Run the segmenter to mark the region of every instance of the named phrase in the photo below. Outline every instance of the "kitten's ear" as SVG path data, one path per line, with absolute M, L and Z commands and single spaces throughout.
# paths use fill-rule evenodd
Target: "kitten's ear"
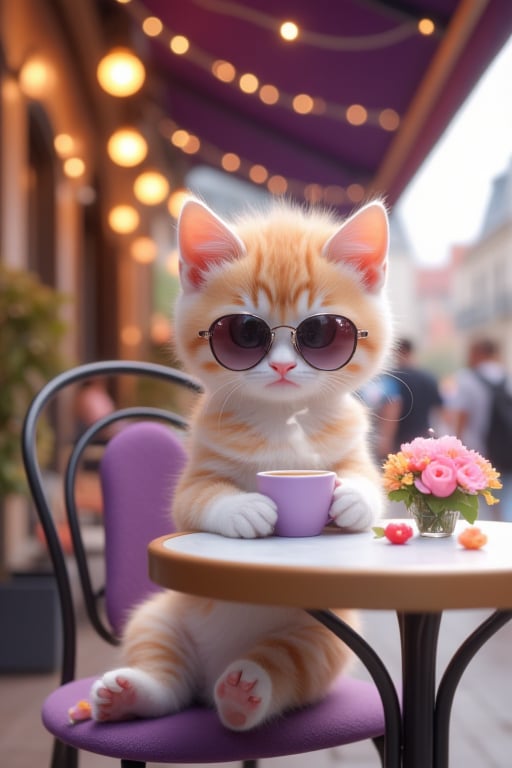
M 178 222 L 178 240 L 180 256 L 180 279 L 184 291 L 190 292 L 199 290 L 205 281 L 205 274 L 212 267 L 238 258 L 245 253 L 245 248 L 242 242 L 230 228 L 205 205 L 198 200 L 190 199 L 183 204 Z
M 323 250 L 323 255 L 330 261 L 351 265 L 363 276 L 365 286 L 369 292 L 376 293 L 381 289 L 385 281 L 389 238 L 389 232 L 388 219 L 385 207 L 378 201 L 367 204 L 346 221 L 334 235 L 326 243 Z

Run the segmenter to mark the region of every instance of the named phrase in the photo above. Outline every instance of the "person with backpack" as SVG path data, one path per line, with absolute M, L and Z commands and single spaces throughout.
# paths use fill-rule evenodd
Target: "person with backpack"
M 474 340 L 469 347 L 467 367 L 460 370 L 455 376 L 455 390 L 451 402 L 454 430 L 456 434 L 466 446 L 479 452 L 489 460 L 501 474 L 503 488 L 496 494 L 501 500 L 495 509 L 500 520 L 512 521 L 512 379 L 508 377 L 506 369 L 501 359 L 499 345 L 491 339 Z

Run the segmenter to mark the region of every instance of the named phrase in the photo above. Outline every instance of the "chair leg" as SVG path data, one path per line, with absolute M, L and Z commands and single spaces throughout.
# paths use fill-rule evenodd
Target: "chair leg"
M 121 768 L 145 768 L 146 764 L 147 763 L 139 761 L 133 760 L 121 759 Z
M 381 766 L 384 768 L 385 764 L 385 736 L 379 736 L 372 739 L 372 740 L 380 758 Z
M 55 738 L 51 761 L 51 768 L 78 768 L 78 752 L 76 748 L 67 745 L 56 739 Z
M 257 768 L 258 762 L 256 759 L 246 759 L 248 760 L 244 760 L 242 764 L 243 768 Z

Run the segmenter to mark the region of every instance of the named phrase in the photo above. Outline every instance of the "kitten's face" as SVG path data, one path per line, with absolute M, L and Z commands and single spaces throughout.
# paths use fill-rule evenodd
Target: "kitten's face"
M 181 272 L 183 290 L 176 309 L 176 337 L 178 352 L 189 370 L 202 380 L 209 391 L 239 392 L 246 400 L 297 403 L 356 389 L 380 367 L 389 344 L 390 324 L 385 302 L 381 294 L 387 249 L 387 225 L 384 209 L 376 204 L 352 219 L 342 228 L 325 214 L 307 213 L 282 206 L 264 216 L 248 217 L 231 229 L 198 202 L 189 202 L 180 220 Z M 293 343 L 293 330 L 307 318 L 324 313 L 347 317 L 357 329 L 369 331 L 368 338 L 359 340 L 353 358 L 339 370 L 319 370 L 306 362 Z M 198 336 L 222 316 L 247 313 L 263 320 L 273 331 L 273 342 L 267 354 L 247 370 L 229 371 L 216 360 L 208 340 Z

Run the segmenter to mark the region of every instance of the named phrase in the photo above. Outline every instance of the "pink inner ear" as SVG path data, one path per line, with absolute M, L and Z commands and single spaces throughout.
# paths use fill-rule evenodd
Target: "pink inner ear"
M 346 221 L 338 231 L 326 244 L 324 248 L 324 256 L 334 262 L 351 265 L 361 273 L 368 291 L 377 292 L 382 286 L 386 276 L 389 233 L 387 215 L 384 207 L 379 203 L 370 203 Z
M 240 257 L 245 250 L 242 242 L 230 228 L 208 208 L 198 201 L 189 200 L 182 208 L 178 224 L 178 236 L 180 252 L 180 278 L 184 288 L 198 288 L 204 283 L 204 275 L 211 266 L 217 265 Z

